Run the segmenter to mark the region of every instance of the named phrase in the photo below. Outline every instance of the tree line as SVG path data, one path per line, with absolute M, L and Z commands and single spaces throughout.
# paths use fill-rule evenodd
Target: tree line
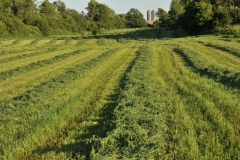
M 116 29 L 132 27 L 146 27 L 146 22 L 143 17 L 143 14 L 139 10 L 135 9 L 130 9 L 129 13 L 123 14 L 116 14 L 114 10 L 108 7 L 107 5 L 99 3 L 95 0 L 90 0 L 86 8 L 88 13 L 81 12 L 81 13 L 73 9 L 67 8 L 64 2 L 57 0 L 52 3 L 47 0 L 45 0 L 40 3 L 36 0 L 0 0 L 0 37 L 25 36 L 45 36 L 57 34 L 71 34 L 75 33 L 80 34 L 95 34 L 103 32 L 110 29 Z
M 240 23 L 240 0 L 171 0 L 170 10 L 168 12 L 159 7 L 157 14 L 159 18 L 159 20 L 155 22 L 155 26 L 166 27 L 170 27 L 174 29 L 180 28 L 188 31 L 192 33 L 201 33 L 205 32 L 212 31 L 218 28 L 225 28 L 231 25 L 238 24 Z
M 57 0 L 52 3 L 48 0 L 44 0 L 40 3 L 36 0 L 0 0 L 0 37 L 6 37 L 45 36 L 57 34 L 96 34 L 105 32 L 105 30 L 127 28 L 136 28 L 147 27 L 147 24 L 142 13 L 138 9 L 132 8 L 125 14 L 116 14 L 115 11 L 104 4 L 99 3 L 95 0 L 90 0 L 86 7 L 87 13 L 77 11 L 66 7 L 65 3 L 60 0 Z M 171 0 L 170 10 L 168 12 L 160 8 L 158 9 L 157 16 L 160 20 L 155 21 L 154 26 L 159 27 L 169 27 L 173 29 L 177 29 L 180 28 L 193 33 L 199 33 L 213 30 L 221 27 L 221 28 L 240 23 L 240 0 Z

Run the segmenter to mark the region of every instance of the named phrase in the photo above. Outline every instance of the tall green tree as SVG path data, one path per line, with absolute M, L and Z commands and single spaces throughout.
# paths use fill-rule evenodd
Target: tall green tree
M 61 13 L 66 11 L 66 7 L 65 3 L 60 0 L 56 0 L 58 1 L 54 1 L 53 3 L 56 7 L 58 12 L 60 12 Z
M 186 10 L 183 17 L 184 17 L 182 21 L 182 26 L 189 31 L 192 32 L 196 33 L 200 31 L 208 30 L 212 28 L 212 22 L 214 14 L 212 9 L 212 5 L 208 2 L 204 2 L 203 0 L 202 1 L 196 2 L 191 2 L 186 8 Z
M 169 26 L 169 15 L 164 9 L 160 8 L 159 8 L 156 14 L 159 19 L 159 22 L 158 23 L 160 27 L 165 27 Z
M 16 16 L 24 22 L 28 24 L 31 23 L 31 22 L 33 18 L 35 16 L 33 15 L 37 13 L 36 0 L 13 0 L 13 3 L 12 10 L 15 16 Z
M 170 5 L 170 9 L 168 13 L 169 13 L 169 21 L 171 25 L 176 25 L 177 22 L 181 15 L 185 12 L 184 7 L 185 9 L 185 5 L 182 2 L 181 0 L 172 0 Z
M 50 16 L 51 17 L 56 15 L 56 6 L 53 4 L 48 1 L 50 0 L 44 0 L 40 6 L 39 7 L 39 11 L 42 15 L 43 14 L 47 16 Z
M 143 15 L 138 9 L 132 8 L 131 7 L 130 11 L 127 12 L 126 19 L 127 20 L 130 27 L 133 28 L 137 28 L 146 27 L 147 25 L 146 20 L 145 20 Z
M 90 0 L 86 9 L 88 10 L 88 14 L 87 15 L 90 20 L 95 22 L 97 24 L 98 28 L 98 30 L 108 29 L 121 28 L 123 25 L 124 20 L 123 22 L 122 20 L 119 16 L 114 13 L 116 12 L 107 6 L 107 5 L 99 3 L 95 0 Z
M 1 0 L 0 3 L 0 20 L 4 20 L 8 19 L 9 15 L 10 17 L 12 13 L 11 7 L 12 9 L 12 1 L 8 0 Z
M 86 8 L 88 12 L 88 14 L 87 14 L 90 19 L 93 20 L 94 20 L 95 16 L 98 12 L 98 8 L 97 7 L 99 3 L 95 0 L 90 0 L 90 2 L 89 2 L 87 7 Z
M 227 7 L 217 6 L 214 10 L 214 21 L 213 23 L 214 27 L 219 27 L 217 26 L 224 27 L 225 27 L 231 24 L 233 20 L 232 16 L 234 16 L 233 14 L 231 17 L 230 11 Z

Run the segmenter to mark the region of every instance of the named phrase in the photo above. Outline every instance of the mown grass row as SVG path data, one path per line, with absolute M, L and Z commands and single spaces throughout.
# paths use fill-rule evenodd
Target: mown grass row
M 1 126 L 1 140 L 4 147 L 3 151 L 9 151 L 3 156 L 7 156 L 11 152 L 16 153 L 20 150 L 23 151 L 22 149 L 18 148 L 21 143 L 33 143 L 30 141 L 24 141 L 28 134 L 32 135 L 33 131 L 35 134 L 36 128 L 43 129 L 42 131 L 46 130 L 46 124 L 54 122 L 50 120 L 53 118 L 51 115 L 55 115 L 55 119 L 58 113 L 65 114 L 60 112 L 60 111 L 68 108 L 68 102 L 64 103 L 59 106 L 55 106 L 54 104 L 49 103 L 48 96 L 50 96 L 56 92 L 61 92 L 61 90 L 65 85 L 74 81 L 79 77 L 94 66 L 98 64 L 117 51 L 119 49 L 114 49 L 106 52 L 96 57 L 91 60 L 79 65 L 72 68 L 67 69 L 66 72 L 43 83 L 37 86 L 23 94 L 13 98 L 13 99 L 1 102 L 1 122 L 3 122 Z M 61 116 L 57 118 L 64 120 L 67 116 Z M 30 119 L 32 123 L 27 123 Z M 4 138 L 7 134 L 8 139 Z M 34 137 L 37 139 L 39 140 L 38 137 Z M 54 121 L 55 124 L 58 121 Z
M 53 40 L 48 48 L 56 51 L 56 56 L 49 59 L 40 59 L 39 67 L 28 70 L 24 70 L 0 82 L 0 91 L 3 95 L 0 99 L 0 159 L 113 159 L 237 159 L 240 155 L 240 125 L 240 114 L 238 60 L 233 60 L 236 56 L 213 48 L 202 46 L 210 41 L 201 37 L 198 39 L 205 42 L 199 45 L 197 37 L 188 46 L 184 44 L 193 38 L 164 40 L 147 40 L 141 39 L 137 40 L 121 39 L 117 36 L 110 39 L 99 37 L 88 37 L 84 39 L 78 38 L 78 42 L 66 37 Z M 16 41 L 14 46 L 16 50 L 26 42 Z M 29 45 L 25 45 L 26 49 L 39 45 L 40 41 L 32 45 L 29 40 Z M 66 46 L 78 47 L 66 53 Z M 92 45 L 92 50 L 84 52 L 88 45 Z M 227 84 L 238 88 L 234 89 L 224 86 Z M 60 58 L 49 63 L 44 62 L 56 58 Z M 81 55 L 73 52 L 84 51 Z M 75 54 L 67 58 L 63 55 Z M 135 38 L 141 36 L 139 31 Z M 217 60 L 211 60 L 212 56 Z M 222 60 L 220 64 L 215 63 Z M 142 46 L 144 42 L 147 46 Z M 61 47 L 57 48 L 53 45 Z
M 29 71 L 44 67 L 46 66 L 54 63 L 68 58 L 72 56 L 78 55 L 85 52 L 89 50 L 90 49 L 85 49 L 81 50 L 76 50 L 72 52 L 59 55 L 56 56 L 52 58 L 48 59 L 41 60 L 36 62 L 34 62 L 25 66 L 19 67 L 18 67 L 15 69 L 9 70 L 4 72 L 0 72 L 0 80 L 7 80 L 5 79 L 12 77 L 20 75 L 18 74 L 23 74 L 25 72 L 29 72 Z
M 97 50 L 90 50 L 90 51 L 83 53 L 82 54 L 73 56 L 69 58 L 44 67 L 21 74 L 18 76 L 9 78 L 9 79 L 0 82 L 1 93 L 2 95 L 0 98 L 0 100 L 5 100 L 10 99 L 29 90 L 30 90 L 35 86 L 36 86 L 57 76 L 58 75 L 65 73 L 66 69 L 75 67 L 76 66 L 88 61 L 103 53 L 105 51 Z
M 135 48 L 131 49 L 123 49 L 117 52 L 115 56 L 110 58 L 110 59 L 96 69 L 91 70 L 95 72 L 94 77 L 90 80 L 86 77 L 91 77 L 91 72 L 88 73 L 85 78 L 78 82 L 79 83 L 84 84 L 78 89 L 79 91 L 76 96 L 80 101 L 72 105 L 79 106 L 79 112 L 77 116 L 66 126 L 48 141 L 46 145 L 39 146 L 34 152 L 25 159 L 54 159 L 57 157 L 60 159 L 88 159 L 90 154 L 91 149 L 91 145 L 90 140 L 93 135 L 105 136 L 107 131 L 111 129 L 110 123 L 112 118 L 112 113 L 110 112 L 114 109 L 115 103 L 115 93 L 118 88 L 119 79 L 122 75 L 129 64 L 135 56 Z M 84 112 L 81 111 L 81 108 L 84 109 Z M 75 86 L 77 82 L 74 82 Z
M 210 76 L 208 77 L 213 78 L 220 82 L 230 86 L 240 88 L 240 72 L 236 72 L 231 70 L 228 68 L 223 68 L 219 66 L 214 65 L 208 62 L 200 56 L 200 55 L 193 51 L 180 46 L 178 46 L 173 48 L 173 50 L 184 58 L 188 64 L 189 65 L 202 74 L 205 75 Z
M 240 67 L 240 59 L 233 55 L 229 53 L 228 52 L 213 48 L 214 47 L 207 47 L 203 44 L 198 43 L 194 41 L 191 37 L 187 42 L 186 38 L 185 40 L 178 44 L 182 47 L 187 48 L 187 49 L 197 53 L 200 56 L 206 61 L 211 64 L 217 66 L 224 68 L 227 68 L 234 71 L 239 71 Z
M 77 40 L 73 40 L 69 39 L 63 40 L 51 39 L 53 40 L 43 39 L 34 39 L 30 44 L 22 45 L 21 46 L 23 47 L 17 46 L 19 45 L 15 46 L 16 45 L 12 44 L 9 46 L 3 47 L 2 51 L 0 54 L 0 56 L 4 56 L 6 55 L 7 57 L 17 55 L 15 54 L 19 55 L 19 53 L 23 53 L 23 54 L 28 51 L 28 52 L 32 51 L 33 53 L 38 52 L 35 50 L 39 50 L 41 54 L 41 52 L 53 51 L 65 49 L 69 47 L 70 44 L 71 46 L 71 42 L 76 41 L 77 43 Z M 19 42 L 19 43 L 24 40 L 18 40 Z M 44 49 L 46 50 L 43 50 Z
M 118 101 L 117 99 L 118 105 L 114 111 L 116 128 L 109 133 L 107 137 L 102 139 L 98 137 L 94 137 L 95 143 L 91 155 L 93 159 L 107 159 L 105 158 L 114 159 L 159 159 L 163 153 L 164 149 L 164 140 L 163 133 L 165 125 L 164 121 L 161 117 L 161 105 L 161 101 L 158 101 L 158 96 L 157 89 L 152 84 L 151 75 L 148 70 L 150 69 L 152 53 L 150 47 L 142 46 L 137 53 L 137 58 L 133 62 L 131 66 L 126 73 L 122 82 L 122 90 L 120 93 Z
M 240 141 L 238 124 L 240 120 L 238 116 L 240 113 L 238 95 L 236 95 L 230 90 L 210 79 L 201 76 L 192 72 L 191 68 L 185 67 L 180 55 L 176 54 L 169 48 L 165 46 L 157 47 L 152 44 L 153 54 L 148 53 L 143 62 L 139 64 L 139 59 L 135 60 L 132 67 L 130 67 L 124 78 L 122 89 L 119 96 L 117 107 L 114 112 L 115 118 L 114 122 L 116 128 L 108 134 L 106 138 L 94 137 L 93 140 L 95 144 L 91 153 L 92 159 L 188 159 L 236 159 L 239 155 L 239 145 Z M 158 129 L 156 136 L 151 135 Z M 156 121 L 152 120 L 157 117 Z M 154 142 L 150 141 L 154 138 Z
M 226 159 L 230 158 L 233 159 L 239 156 L 239 130 L 238 124 L 240 120 L 238 116 L 240 112 L 239 107 L 239 100 L 237 95 L 215 82 L 210 79 L 204 78 L 199 78 L 199 76 L 191 73 L 191 70 L 184 67 L 184 64 L 179 64 L 183 76 L 180 76 L 176 84 L 178 93 L 183 100 L 184 108 L 187 112 L 189 116 L 189 122 L 192 121 L 193 129 L 191 130 L 187 129 L 189 133 L 193 135 L 197 143 L 196 148 L 193 146 L 191 147 L 197 156 L 192 159 L 208 159 L 221 158 Z
M 240 50 L 233 49 L 232 47 L 223 46 L 219 44 L 210 43 L 206 43 L 205 46 L 210 47 L 211 47 L 225 51 L 229 53 L 238 57 L 240 57 Z
M 240 120 L 238 116 L 240 114 L 238 94 L 237 94 L 220 84 L 211 79 L 204 77 L 193 72 L 191 67 L 185 67 L 185 61 L 183 61 L 180 55 L 174 53 L 169 45 L 157 49 L 159 54 L 155 54 L 155 66 L 159 65 L 159 66 L 155 73 L 158 78 L 164 92 L 160 91 L 161 95 L 160 100 L 165 103 L 166 106 L 164 112 L 167 129 L 165 133 L 166 151 L 163 156 L 166 159 L 233 159 L 239 156 L 239 146 L 240 141 L 238 124 Z
M 67 54 L 66 52 L 70 53 L 76 50 L 77 49 L 71 48 L 73 49 L 63 50 L 64 51 L 55 49 L 54 50 L 50 50 L 44 53 L 39 54 L 34 56 L 24 57 L 26 58 L 19 59 L 5 63 L 1 63 L 0 66 L 1 67 L 0 71 L 2 72 L 17 68 L 18 67 L 20 67 L 28 65 L 34 62 L 37 62 L 43 60 L 54 58 L 54 57 L 62 55 Z M 84 48 L 81 49 L 85 49 L 85 46 Z

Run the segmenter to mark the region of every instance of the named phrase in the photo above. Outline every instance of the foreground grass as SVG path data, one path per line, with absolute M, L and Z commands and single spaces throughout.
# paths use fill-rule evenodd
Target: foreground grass
M 238 159 L 240 155 L 239 142 L 240 105 L 239 92 L 240 85 L 239 68 L 240 64 L 238 44 L 237 40 L 227 40 L 228 48 L 220 37 L 193 37 L 158 40 L 154 38 L 154 30 L 115 30 L 105 35 L 84 37 L 55 37 L 47 39 L 16 40 L 2 41 L 0 46 L 3 51 L 0 55 L 1 68 L 0 73 L 0 106 L 1 110 L 0 127 L 0 159 Z M 37 52 L 33 49 L 38 47 Z

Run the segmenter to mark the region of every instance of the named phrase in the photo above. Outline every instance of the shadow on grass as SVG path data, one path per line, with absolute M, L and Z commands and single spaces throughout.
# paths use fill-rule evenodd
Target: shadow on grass
M 75 36 L 69 37 L 63 37 L 57 38 L 62 40 L 66 39 L 70 39 L 77 40 L 82 38 L 85 39 L 90 39 L 94 38 L 98 39 L 103 38 L 109 39 L 113 39 L 117 40 L 121 38 L 128 39 L 136 40 L 141 39 L 153 39 L 172 38 L 178 38 L 185 37 L 189 35 L 186 31 L 182 30 L 171 30 L 168 28 L 163 27 L 161 28 L 149 28 L 130 30 L 132 29 L 122 31 L 121 33 L 121 30 L 114 32 L 103 34 L 92 36 L 87 36 L 73 37 Z

